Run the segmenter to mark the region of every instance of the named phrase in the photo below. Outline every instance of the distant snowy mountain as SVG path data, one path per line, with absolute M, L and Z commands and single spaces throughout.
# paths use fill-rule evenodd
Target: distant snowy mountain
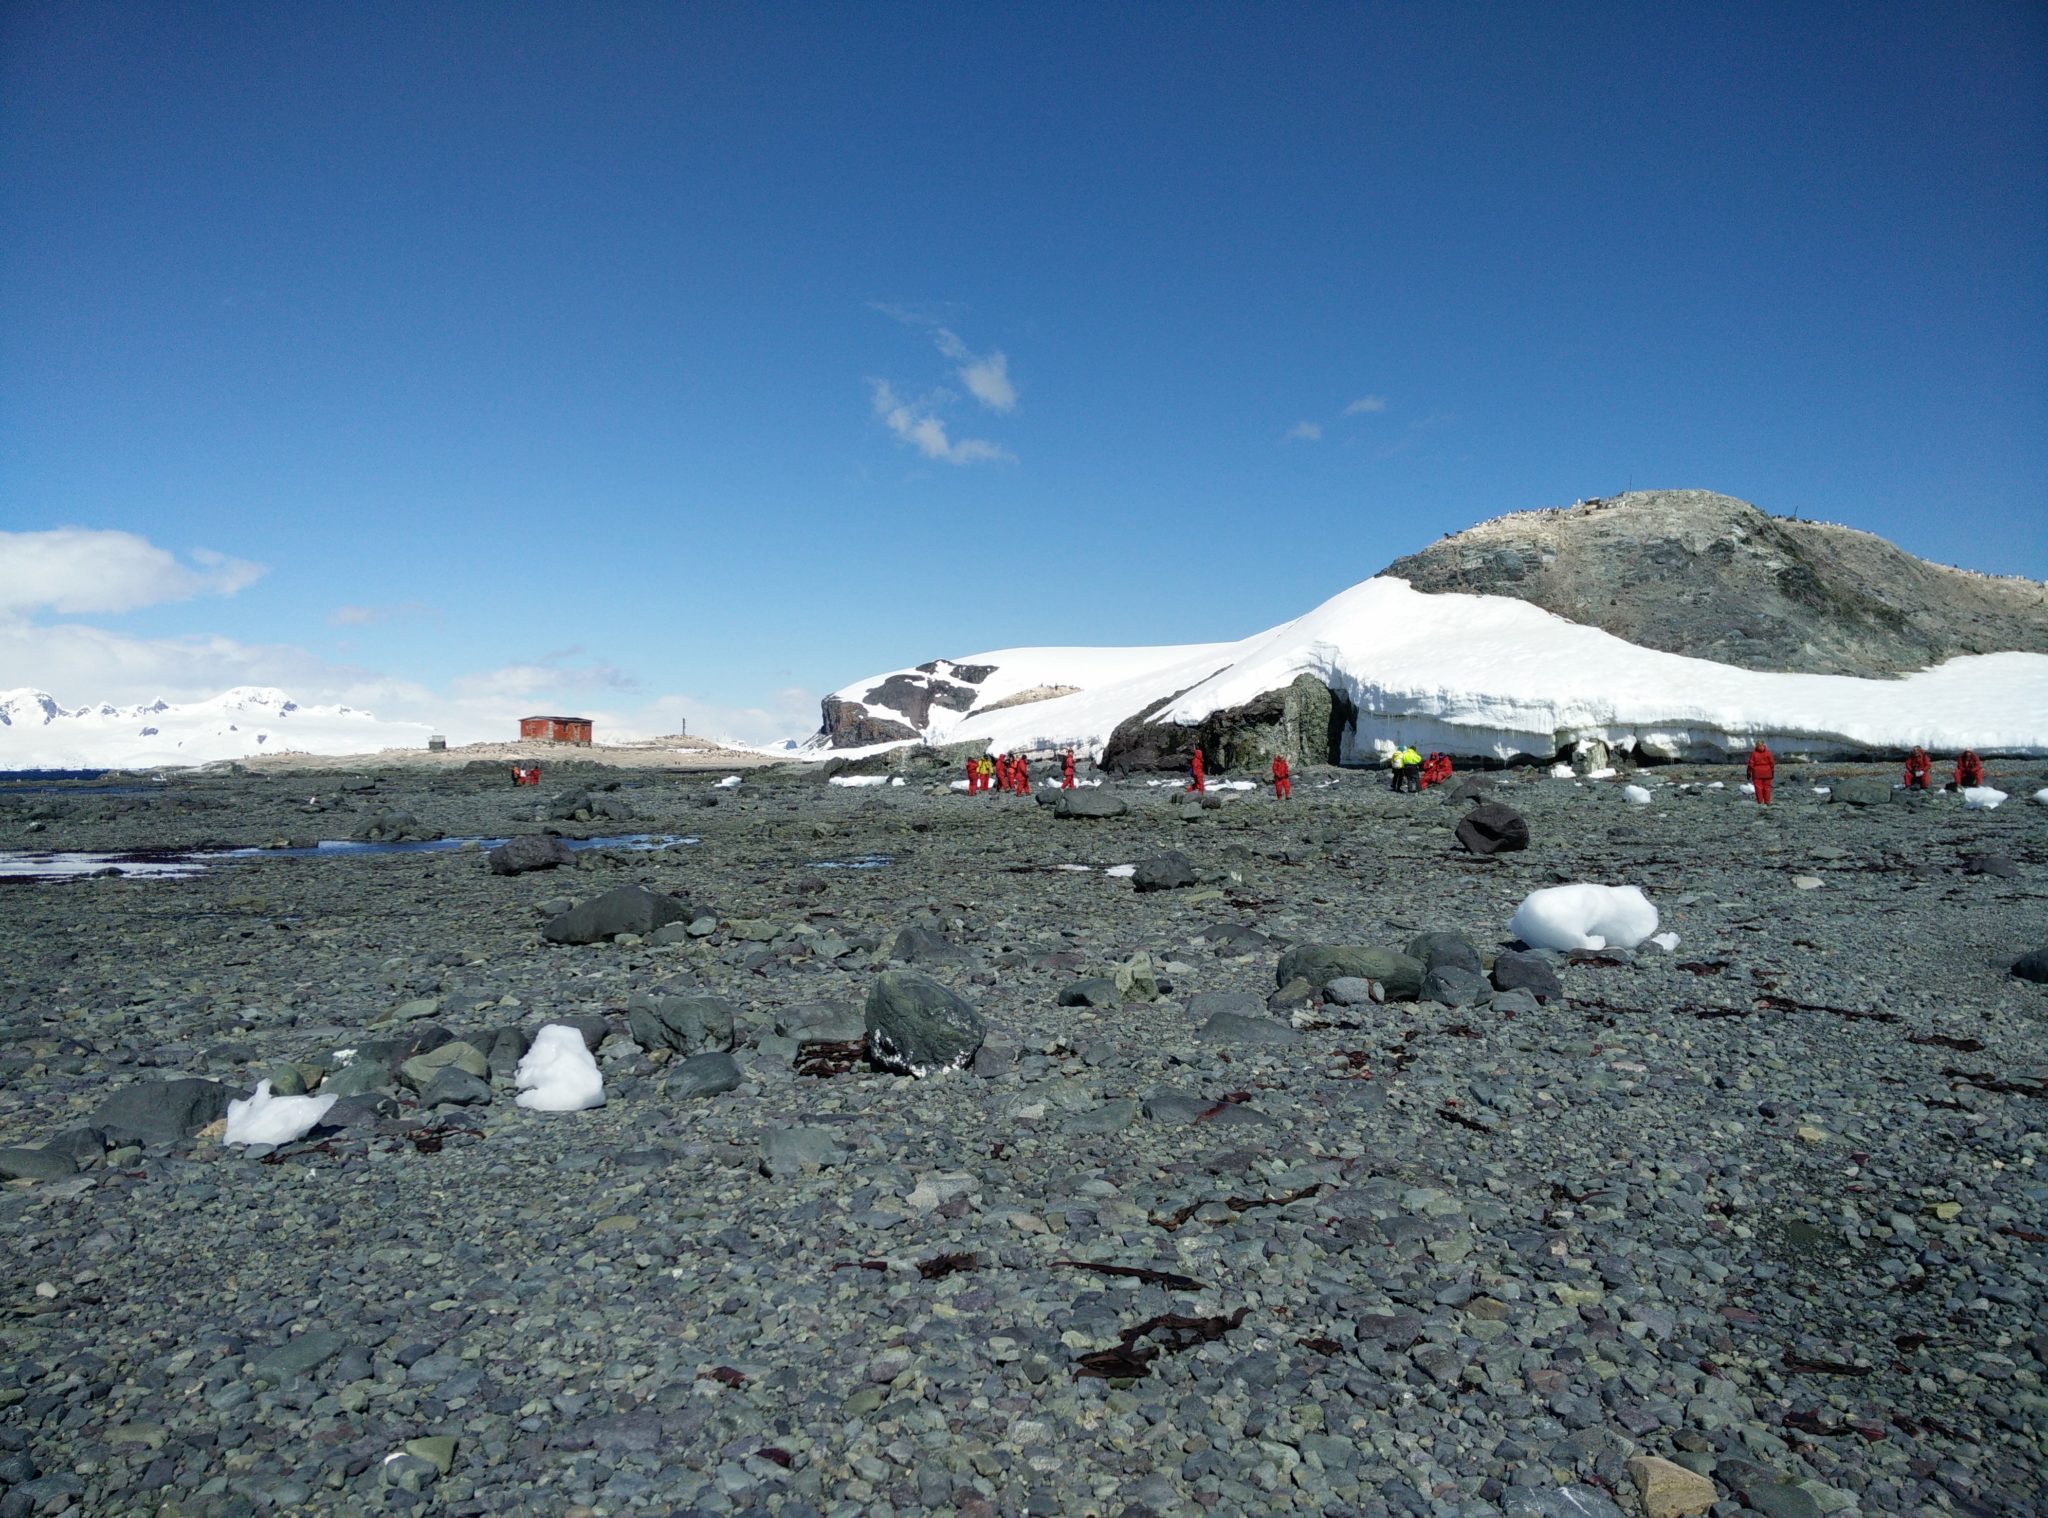
M 0 769 L 131 768 L 192 765 L 282 751 L 351 755 L 395 746 L 422 747 L 429 731 L 424 724 L 387 722 L 344 706 L 302 706 L 275 688 L 238 687 L 206 700 L 181 704 L 159 702 L 127 707 L 104 704 L 65 709 L 48 693 L 27 688 L 0 693 Z
M 1237 642 L 1151 649 L 1019 648 L 939 661 L 858 681 L 824 699 L 824 726 L 810 748 L 840 750 L 917 739 L 933 744 L 984 741 L 997 750 L 1062 747 L 1146 756 L 1132 764 L 1170 763 L 1195 742 L 1234 765 L 1277 747 L 1299 760 L 1370 761 L 1388 742 L 1502 760 L 1551 758 L 1588 738 L 1652 758 L 1720 759 L 1762 736 L 1778 747 L 1824 756 L 1895 753 L 1912 746 L 2048 756 L 2048 654 L 2005 652 L 1956 658 L 1896 679 L 1760 671 L 1646 648 L 1508 596 L 1421 593 L 1400 579 L 1381 575 L 1346 590 L 1301 618 Z

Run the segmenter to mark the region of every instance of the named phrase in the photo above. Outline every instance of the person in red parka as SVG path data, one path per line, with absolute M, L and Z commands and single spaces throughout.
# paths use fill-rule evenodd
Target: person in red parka
M 1904 770 L 1904 786 L 1910 790 L 1929 790 L 1931 770 L 1931 762 L 1924 747 L 1916 746 L 1906 759 Z
M 1289 765 L 1284 756 L 1276 754 L 1273 759 L 1271 769 L 1276 799 L 1282 800 L 1291 799 L 1291 779 Z
M 1775 764 L 1774 757 L 1763 741 L 1758 739 L 1749 755 L 1746 768 L 1749 780 L 1754 789 L 1756 802 L 1760 805 L 1771 804 Z
M 1204 793 L 1206 789 L 1205 780 L 1204 761 L 1202 751 L 1197 747 L 1193 753 L 1190 768 L 1191 780 L 1187 790 L 1198 793 Z
M 1075 788 L 1076 784 L 1074 755 L 1071 750 L 1065 750 L 1062 755 L 1062 768 L 1061 789 L 1068 790 Z
M 1966 749 L 1957 758 L 1954 771 L 1954 786 L 1958 790 L 1983 786 L 1984 780 L 1982 761 L 1975 751 Z

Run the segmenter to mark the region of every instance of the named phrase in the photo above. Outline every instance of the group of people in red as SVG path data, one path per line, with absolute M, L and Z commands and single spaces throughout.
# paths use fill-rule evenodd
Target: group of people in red
M 1012 794 L 1027 795 L 1031 793 L 1032 785 L 1029 759 L 1020 752 L 1007 755 L 974 757 L 965 760 L 965 778 L 968 795 L 997 790 Z M 1062 789 L 1073 789 L 1076 785 L 1075 759 L 1070 749 L 1060 755 Z
M 539 786 L 541 769 L 537 763 L 530 765 L 514 765 L 511 769 L 512 782 L 514 786 Z
M 1418 782 L 1419 788 L 1425 790 L 1448 780 L 1453 775 L 1453 764 L 1450 756 L 1439 752 L 1432 752 L 1424 758 L 1419 771 Z
M 1747 759 L 1746 772 L 1759 805 L 1771 804 L 1775 769 L 1774 755 L 1760 738 L 1755 743 Z M 1954 765 L 1951 789 L 1962 790 L 1982 786 L 1985 780 L 1981 757 L 1973 750 L 1966 749 L 1959 754 Z M 1932 761 L 1924 747 L 1916 746 L 1905 760 L 1903 783 L 1908 790 L 1929 790 L 1931 785 Z

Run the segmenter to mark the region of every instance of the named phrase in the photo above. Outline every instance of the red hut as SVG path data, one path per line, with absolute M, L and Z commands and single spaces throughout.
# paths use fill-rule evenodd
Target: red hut
M 591 719 L 559 716 L 531 716 L 520 719 L 520 740 L 538 740 L 588 746 L 593 742 Z

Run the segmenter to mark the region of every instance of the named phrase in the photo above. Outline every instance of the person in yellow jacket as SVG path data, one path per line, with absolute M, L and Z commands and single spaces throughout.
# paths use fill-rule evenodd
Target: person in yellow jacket
M 1394 752 L 1389 761 L 1392 772 L 1392 788 L 1397 791 L 1408 790 L 1418 790 L 1422 758 L 1420 753 L 1410 744 Z

